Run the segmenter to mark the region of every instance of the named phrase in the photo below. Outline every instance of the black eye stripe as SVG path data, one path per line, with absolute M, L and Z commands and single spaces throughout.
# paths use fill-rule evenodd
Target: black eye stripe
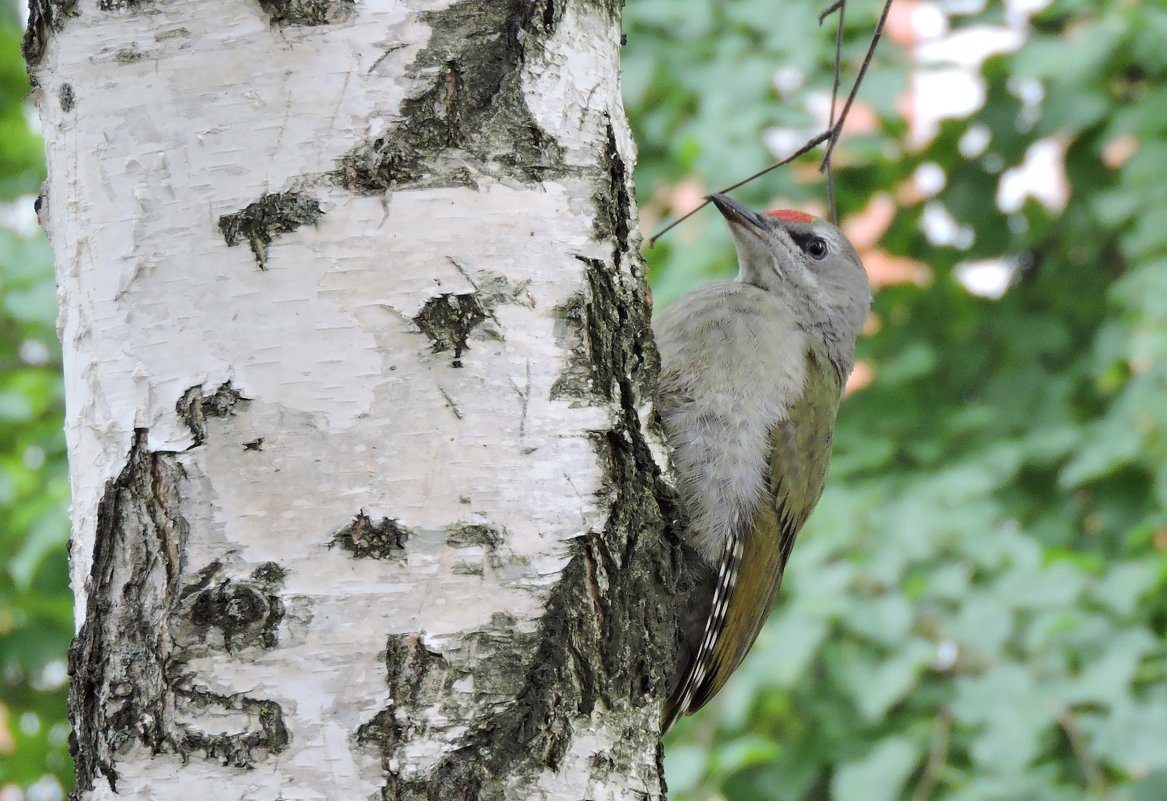
M 813 233 L 807 232 L 796 232 L 790 231 L 789 234 L 797 246 L 805 253 L 815 258 L 821 258 L 826 255 L 829 250 L 829 246 L 825 239 Z
M 816 238 L 814 234 L 807 232 L 800 232 L 788 231 L 789 234 L 795 243 L 801 250 L 805 251 L 808 243 L 811 239 Z

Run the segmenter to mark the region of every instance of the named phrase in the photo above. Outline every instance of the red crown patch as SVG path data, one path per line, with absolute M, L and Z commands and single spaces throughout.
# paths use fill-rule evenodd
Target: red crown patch
M 767 215 L 789 223 L 802 224 L 808 224 L 814 222 L 816 218 L 812 215 L 801 211 L 785 209 L 767 211 Z

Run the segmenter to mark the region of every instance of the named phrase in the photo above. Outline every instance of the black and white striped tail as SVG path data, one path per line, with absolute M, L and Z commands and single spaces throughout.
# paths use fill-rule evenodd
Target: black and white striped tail
M 740 571 L 744 545 L 740 527 L 735 524 L 728 536 L 719 562 L 717 576 L 709 612 L 699 648 L 676 695 L 679 699 L 664 723 L 664 730 L 668 730 L 678 717 L 689 711 L 695 697 L 700 691 L 713 666 L 716 645 L 724 629 L 730 604 Z

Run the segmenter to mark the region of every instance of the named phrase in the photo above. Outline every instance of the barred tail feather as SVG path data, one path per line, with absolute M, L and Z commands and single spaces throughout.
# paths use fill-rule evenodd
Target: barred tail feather
M 695 710 L 694 698 L 698 696 L 711 671 L 718 641 L 724 628 L 733 592 L 740 570 L 744 546 L 740 526 L 735 524 L 734 529 L 727 538 L 719 564 L 711 603 L 698 651 L 687 668 L 684 678 L 678 683 L 666 703 L 662 731 L 667 731 L 680 716 Z

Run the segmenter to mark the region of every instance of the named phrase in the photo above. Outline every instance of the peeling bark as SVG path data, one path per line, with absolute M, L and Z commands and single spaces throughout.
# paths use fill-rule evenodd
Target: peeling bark
M 267 262 L 267 246 L 271 244 L 275 236 L 292 232 L 301 226 L 314 224 L 322 213 L 317 200 L 297 192 L 284 192 L 275 194 L 267 194 L 238 212 L 221 216 L 218 225 L 227 245 L 232 246 L 247 241 L 260 269 L 265 269 Z
M 209 396 L 204 395 L 200 385 L 193 386 L 185 392 L 176 407 L 177 414 L 188 428 L 196 446 L 204 443 L 207 435 L 207 417 L 225 417 L 233 415 L 238 404 L 246 404 L 247 400 L 227 381 Z
M 273 25 L 286 26 L 294 26 L 299 25 L 310 26 L 330 24 L 344 20 L 352 13 L 356 0 L 259 0 L 260 6 L 269 14 Z
M 389 558 L 403 556 L 411 532 L 397 521 L 384 518 L 376 524 L 362 512 L 357 515 L 352 522 L 336 533 L 330 544 L 343 548 L 355 557 Z
M 667 530 L 677 511 L 657 464 L 662 441 L 647 412 L 657 373 L 631 189 L 632 147 L 618 94 L 619 3 L 596 0 L 449 0 L 417 12 L 408 3 L 329 0 L 180 3 L 35 0 L 26 50 L 46 131 L 50 173 L 41 207 L 58 263 L 74 502 L 72 565 L 80 628 L 70 659 L 78 799 L 231 796 L 274 801 L 292 784 L 305 796 L 385 799 L 662 798 L 658 702 L 670 679 L 679 560 Z
M 205 643 L 209 629 L 218 629 L 225 650 L 251 640 L 273 648 L 283 608 L 275 591 L 280 583 L 278 569 L 261 565 L 252 584 L 224 579 L 212 587 L 222 565 L 215 564 L 203 571 L 198 583 L 182 587 L 180 571 L 190 526 L 182 514 L 184 473 L 173 453 L 148 451 L 146 430 L 137 430 L 122 472 L 107 485 L 100 503 L 84 622 L 70 650 L 70 714 L 75 729 L 69 741 L 80 790 L 91 790 L 99 772 L 113 792 L 119 792 L 118 758 L 135 742 L 153 754 L 172 753 L 187 759 L 196 753 L 234 767 L 252 767 L 258 758 L 283 751 L 289 740 L 279 704 L 241 694 L 214 694 L 184 674 L 187 655 L 183 646 L 192 633 Z M 184 724 L 182 716 L 226 710 L 240 712 L 253 724 L 238 732 L 212 734 Z

